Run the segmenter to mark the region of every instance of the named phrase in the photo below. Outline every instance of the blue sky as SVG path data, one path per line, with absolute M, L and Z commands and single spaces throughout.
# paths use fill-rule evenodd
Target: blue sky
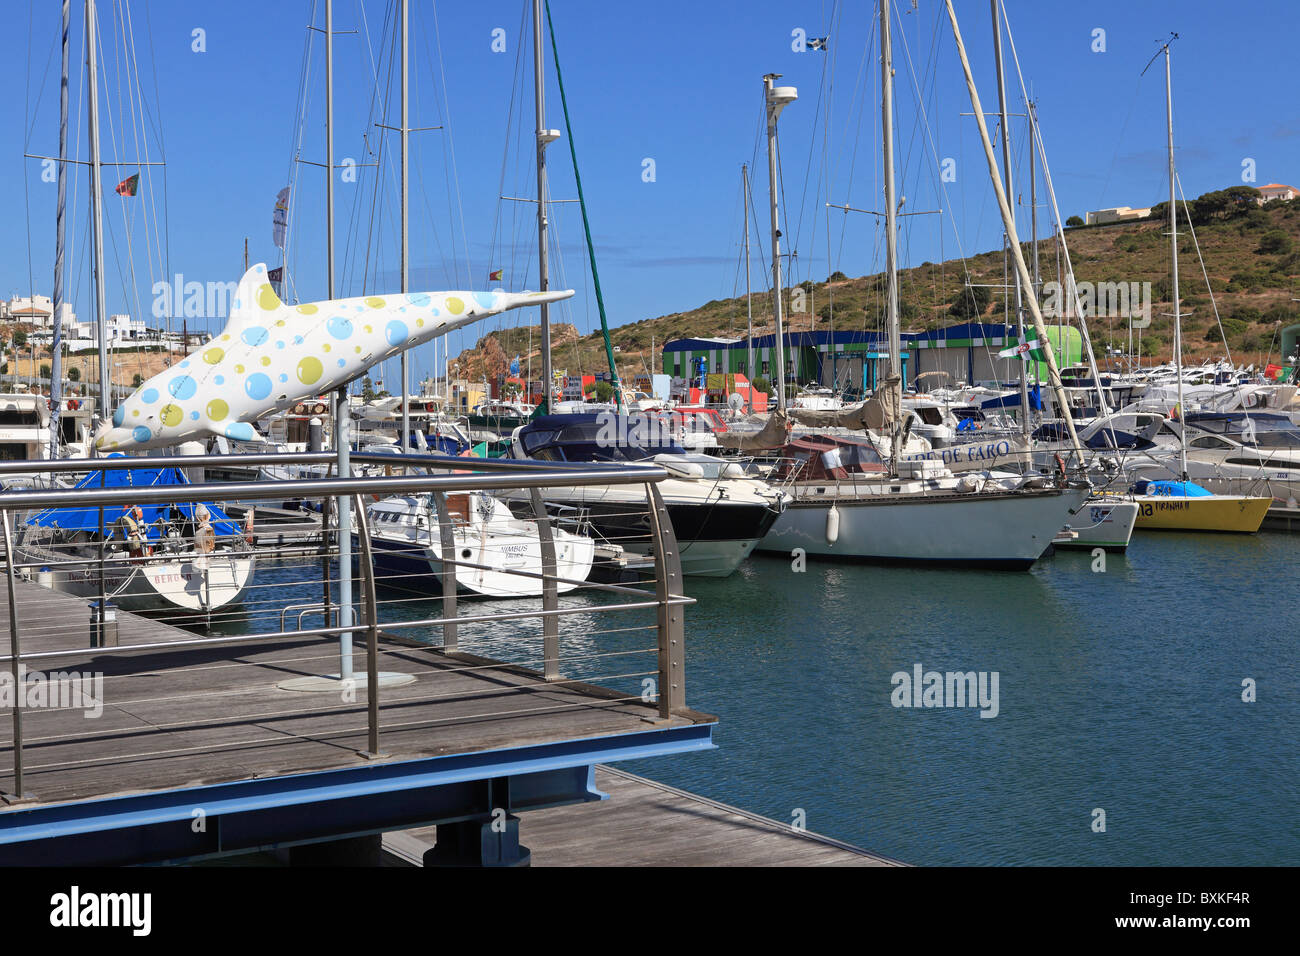
M 767 175 L 761 135 L 761 76 L 776 71 L 801 94 L 782 116 L 783 229 L 795 280 L 882 269 L 882 230 L 873 216 L 825 212 L 826 201 L 880 209 L 879 49 L 871 4 L 818 2 L 606 3 L 554 0 L 553 13 L 607 308 L 615 325 L 742 293 L 740 166 L 757 161 L 753 275 L 758 289 L 765 268 Z M 143 168 L 141 195 L 122 201 L 110 190 L 136 167 L 105 170 L 109 309 L 149 313 L 153 281 L 179 273 L 192 282 L 237 280 L 247 235 L 251 260 L 280 263 L 269 226 L 274 197 L 293 172 L 307 23 L 324 24 L 324 1 L 196 3 L 100 0 L 104 161 L 165 158 L 168 166 Z M 1253 160 L 1257 184 L 1300 181 L 1300 127 L 1289 77 L 1300 10 L 1291 0 L 1255 3 L 1235 11 L 1208 0 L 1066 3 L 1005 0 L 1024 79 L 1032 88 L 1063 217 L 1110 205 L 1149 205 L 1165 197 L 1163 70 L 1138 75 L 1170 30 L 1182 35 L 1174 46 L 1175 123 L 1180 174 L 1189 197 L 1242 182 L 1243 162 Z M 533 206 L 498 198 L 533 196 L 531 39 L 524 1 L 413 3 L 411 125 L 445 128 L 412 134 L 412 287 L 489 288 L 488 271 L 503 267 L 507 289 L 536 287 Z M 947 18 L 935 0 L 901 0 L 894 29 L 898 174 L 906 210 L 945 212 L 905 218 L 900 242 L 903 266 L 997 247 L 1001 230 Z M 335 160 L 359 162 L 354 183 L 335 173 L 337 295 L 397 289 L 396 139 L 372 124 L 397 121 L 390 0 L 335 0 L 335 41 Z M 10 132 L 0 199 L 0 295 L 50 292 L 53 268 L 55 188 L 24 154 L 57 151 L 58 4 L 12 2 L 9 64 L 0 120 Z M 324 171 L 297 165 L 289 265 L 300 300 L 325 298 Z M 589 330 L 597 320 L 576 204 L 553 206 L 552 283 L 580 290 L 556 318 Z M 85 168 L 79 166 L 70 185 L 70 297 L 82 318 L 90 318 Z M 963 0 L 956 5 L 986 111 L 996 108 L 989 4 Z M 315 35 L 299 157 L 324 161 L 323 41 Z M 86 157 L 80 2 L 72 3 L 72 154 Z M 566 139 L 550 148 L 553 199 L 576 197 Z M 1017 192 L 1028 191 L 1024 121 L 1012 120 Z M 514 312 L 452 335 L 454 351 L 495 326 L 536 320 Z M 548 46 L 548 126 L 564 127 Z M 792 50 L 795 29 L 831 39 L 826 53 Z M 1014 113 L 1024 109 L 1008 50 L 1008 91 Z M 957 178 L 941 192 L 938 164 L 952 159 Z M 135 51 L 121 43 L 126 9 Z M 504 30 L 505 53 L 491 50 L 497 28 Z M 221 317 L 200 317 L 193 324 L 215 330 Z M 432 357 L 421 351 L 414 372 L 422 375 Z M 389 91 L 386 118 L 371 105 Z M 203 30 L 204 52 L 193 51 L 195 29 Z

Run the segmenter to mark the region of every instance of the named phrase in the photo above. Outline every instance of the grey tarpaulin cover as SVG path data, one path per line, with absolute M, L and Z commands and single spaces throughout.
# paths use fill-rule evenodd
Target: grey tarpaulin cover
M 895 374 L 885 379 L 870 399 L 861 404 L 839 409 L 808 409 L 792 408 L 788 410 L 791 418 L 802 425 L 817 427 L 839 427 L 858 430 L 883 430 L 899 418 L 901 411 L 901 378 Z
M 722 447 L 744 450 L 756 450 L 782 447 L 786 444 L 788 433 L 788 419 L 779 411 L 775 411 L 768 418 L 766 422 L 758 432 L 745 432 L 729 431 L 718 435 L 718 444 Z

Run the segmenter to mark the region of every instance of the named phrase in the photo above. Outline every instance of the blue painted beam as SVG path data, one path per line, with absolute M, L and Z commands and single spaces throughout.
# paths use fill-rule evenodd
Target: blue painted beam
M 507 812 L 519 812 L 604 798 L 592 783 L 591 766 L 601 763 L 712 749 L 712 724 L 706 723 L 435 757 L 374 763 L 345 768 L 59 804 L 21 806 L 0 814 L 0 864 L 107 864 L 195 858 L 479 817 L 494 810 L 494 793 L 509 792 Z M 492 782 L 509 780 L 507 787 Z

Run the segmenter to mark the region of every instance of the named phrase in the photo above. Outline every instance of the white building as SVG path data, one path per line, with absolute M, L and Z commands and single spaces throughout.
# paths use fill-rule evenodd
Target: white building
M 1271 183 L 1257 188 L 1261 195 L 1258 201 L 1260 205 L 1275 200 L 1290 201 L 1300 196 L 1300 192 L 1294 187 L 1287 185 L 1275 183 Z
M 7 321 L 32 324 L 37 329 L 53 329 L 52 315 L 53 311 L 53 302 L 48 296 L 37 295 L 33 296 L 16 296 L 6 302 L 0 300 L 0 319 Z M 76 315 L 69 303 L 60 303 L 60 314 L 64 335 L 74 335 L 78 323 Z
M 1085 222 L 1089 225 L 1104 224 L 1142 219 L 1151 216 L 1151 207 L 1135 208 L 1124 206 L 1087 212 Z

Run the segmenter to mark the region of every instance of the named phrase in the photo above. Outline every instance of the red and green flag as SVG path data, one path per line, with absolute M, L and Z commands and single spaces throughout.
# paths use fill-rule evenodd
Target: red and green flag
M 122 196 L 133 197 L 137 195 L 140 176 L 137 173 L 120 182 L 114 189 L 117 194 Z

